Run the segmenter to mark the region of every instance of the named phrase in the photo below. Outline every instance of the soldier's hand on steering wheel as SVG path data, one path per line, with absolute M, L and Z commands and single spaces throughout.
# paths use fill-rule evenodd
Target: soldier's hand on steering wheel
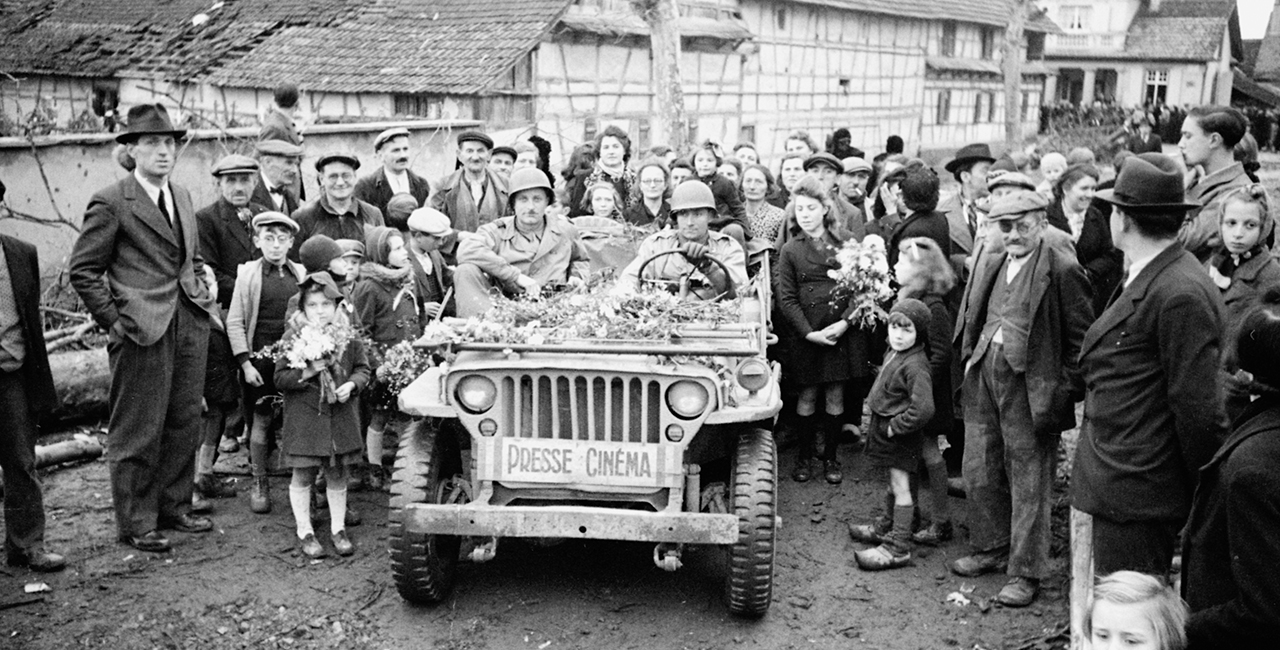
M 684 256 L 692 261 L 700 261 L 705 258 L 708 252 L 708 248 L 703 244 L 696 242 L 685 242 L 681 249 Z

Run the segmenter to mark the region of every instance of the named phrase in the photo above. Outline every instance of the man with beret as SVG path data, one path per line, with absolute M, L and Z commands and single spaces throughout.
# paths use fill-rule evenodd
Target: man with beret
M 439 251 L 440 246 L 453 232 L 447 216 L 429 206 L 413 211 L 408 220 L 410 262 L 415 278 L 415 296 L 419 302 L 423 325 L 436 318 L 443 307 L 446 315 L 454 315 L 455 301 L 451 298 L 445 303 L 446 295 L 453 286 L 453 271 L 446 263 Z
M 294 240 L 294 247 L 291 257 L 296 260 L 299 247 L 313 235 L 323 234 L 332 239 L 352 239 L 363 240 L 366 227 L 385 225 L 382 213 L 374 206 L 355 197 L 356 172 L 361 164 L 354 155 L 344 153 L 329 153 L 316 160 L 315 168 L 319 175 L 321 189 L 319 198 L 294 212 L 291 216 L 298 223 L 299 231 Z
M 113 501 L 120 540 L 144 552 L 169 551 L 170 541 L 159 531 L 206 532 L 213 529 L 210 519 L 191 515 L 195 453 L 200 440 L 201 406 L 210 320 L 219 316 L 213 294 L 217 284 L 207 285 L 200 273 L 205 264 L 199 253 L 197 221 L 188 191 L 169 182 L 175 159 L 176 139 L 186 133 L 173 127 L 163 106 L 147 104 L 129 109 L 127 130 L 117 136 L 137 165 L 133 173 L 92 196 L 70 259 L 70 281 L 96 322 L 109 332 L 108 351 L 112 373 L 109 454 Z
M 1019 191 L 996 200 L 987 217 L 999 229 L 1004 251 L 981 256 L 962 298 L 954 339 L 964 371 L 961 395 L 965 424 L 965 445 L 962 463 L 972 554 L 953 561 L 951 570 L 962 577 L 1005 571 L 1010 578 L 996 597 L 1005 606 L 1022 607 L 1031 604 L 1049 570 L 1051 502 L 1060 433 L 1075 426 L 1074 403 L 1083 397 L 1084 385 L 1076 362 L 1082 341 L 1092 317 L 1088 279 L 1073 255 L 1048 244 L 1045 238 L 1047 200 L 1037 192 Z
M 1228 430 L 1218 378 L 1224 305 L 1220 293 L 1196 258 L 1177 242 L 1186 212 L 1199 206 L 1184 200 L 1181 170 L 1175 160 L 1160 154 L 1148 153 L 1126 158 L 1113 189 L 1100 192 L 1096 196 L 1112 205 L 1110 228 L 1115 246 L 1123 252 L 1128 263 L 1127 273 L 1105 310 L 1088 330 L 1080 353 L 1086 387 L 1084 417 L 1071 482 L 1072 507 L 1092 515 L 1095 573 L 1100 575 L 1124 569 L 1162 576 L 1169 572 L 1177 534 L 1187 520 L 1199 470 L 1211 459 Z
M 447 215 L 454 229 L 463 232 L 476 232 L 480 226 L 490 223 L 508 212 L 508 180 L 487 167 L 494 141 L 486 134 L 476 131 L 465 131 L 457 136 L 457 157 L 460 168 L 437 183 L 437 192 L 430 197 L 429 206 Z
M 958 150 L 954 158 L 945 165 L 945 170 L 952 175 L 960 185 L 956 193 L 948 196 L 939 203 L 937 210 L 947 215 L 952 243 L 951 259 L 959 272 L 963 270 L 963 259 L 973 251 L 975 233 L 980 210 L 978 202 L 987 195 L 987 172 L 995 160 L 987 144 L 977 143 L 967 145 Z
M 393 196 L 404 193 L 412 195 L 417 207 L 424 205 L 430 195 L 430 185 L 427 180 L 411 171 L 409 167 L 412 156 L 409 131 L 401 126 L 380 132 L 374 139 L 374 149 L 382 164 L 379 169 L 361 178 L 355 186 L 355 196 L 379 209 L 385 217 L 389 215 L 388 204 Z M 403 230 L 402 224 L 388 223 L 393 227 Z
M 298 209 L 300 202 L 298 190 L 300 183 L 299 165 L 304 151 L 300 146 L 280 140 L 264 140 L 255 145 L 260 167 L 260 176 L 252 194 L 252 202 L 289 215 Z
M 524 168 L 512 174 L 510 208 L 514 216 L 502 217 L 481 227 L 475 235 L 460 239 L 458 249 L 458 265 L 454 273 L 458 316 L 463 318 L 483 314 L 491 307 L 490 291 L 496 287 L 508 295 L 526 294 L 537 298 L 544 287 L 582 281 L 589 271 L 589 261 L 576 229 L 567 218 L 546 214 L 555 197 L 546 175 L 536 168 Z
M 1252 183 L 1241 163 L 1235 160 L 1234 148 L 1246 135 L 1249 120 L 1237 109 L 1223 106 L 1201 106 L 1191 110 L 1182 124 L 1182 136 L 1178 145 L 1191 177 L 1186 194 L 1187 201 L 1201 206 L 1198 210 L 1191 210 L 1179 234 L 1179 241 L 1202 263 L 1206 262 L 1214 250 L 1221 246 L 1220 221 L 1223 207 L 1222 200 L 1231 191 Z
M 200 252 L 206 263 L 213 270 L 218 286 L 218 303 L 224 310 L 229 307 L 238 265 L 260 256 L 260 251 L 254 246 L 252 219 L 254 215 L 267 211 L 269 207 L 252 202 L 259 176 L 259 162 L 244 155 L 231 154 L 218 161 L 212 169 L 220 195 L 218 199 L 195 213 L 199 229 Z

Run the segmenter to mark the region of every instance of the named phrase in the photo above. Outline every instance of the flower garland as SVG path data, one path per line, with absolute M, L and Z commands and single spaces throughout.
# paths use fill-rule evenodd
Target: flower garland
M 888 318 L 884 307 L 893 299 L 892 278 L 888 263 L 884 239 L 876 235 L 868 235 L 860 242 L 852 238 L 845 241 L 835 256 L 840 268 L 828 270 L 828 276 L 838 283 L 832 294 L 831 306 L 838 308 L 844 308 L 851 304 L 853 308 L 851 320 L 865 329 L 871 329 Z

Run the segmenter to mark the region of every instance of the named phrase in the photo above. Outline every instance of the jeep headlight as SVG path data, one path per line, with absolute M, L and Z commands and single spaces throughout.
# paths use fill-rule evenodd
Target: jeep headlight
M 751 393 L 755 393 L 767 386 L 770 378 L 770 369 L 766 363 L 758 359 L 748 359 L 739 365 L 736 374 L 737 383 Z
M 492 380 L 482 375 L 469 375 L 458 382 L 455 389 L 455 396 L 462 407 L 469 412 L 475 414 L 486 412 L 494 405 L 496 398 L 496 387 Z
M 683 380 L 672 384 L 666 391 L 666 402 L 671 411 L 681 418 L 688 419 L 696 418 L 704 412 L 708 404 L 709 396 L 705 387 L 695 381 Z

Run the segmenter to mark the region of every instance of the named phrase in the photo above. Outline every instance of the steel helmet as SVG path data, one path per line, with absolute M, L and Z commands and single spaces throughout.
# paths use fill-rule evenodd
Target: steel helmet
M 508 193 L 509 201 L 514 199 L 517 194 L 522 191 L 536 188 L 545 190 L 549 201 L 554 200 L 553 190 L 546 175 L 540 168 L 523 168 L 513 172 L 510 177 Z
M 716 209 L 714 196 L 710 188 L 705 183 L 692 179 L 682 183 L 675 188 L 669 201 L 670 210 L 673 214 L 679 211 L 698 209 Z

